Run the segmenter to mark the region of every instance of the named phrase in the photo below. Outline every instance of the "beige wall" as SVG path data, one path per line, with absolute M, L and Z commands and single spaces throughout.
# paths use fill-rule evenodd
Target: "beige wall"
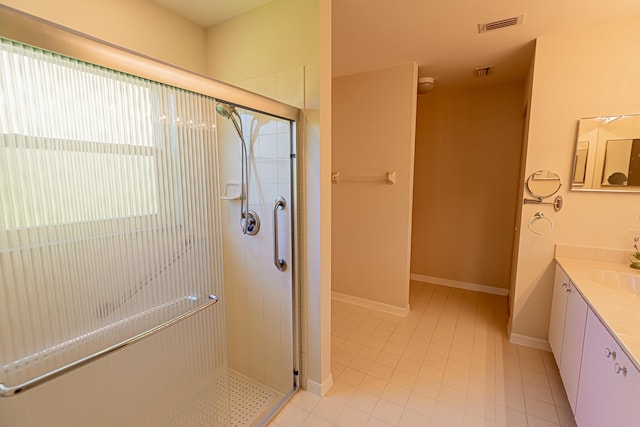
M 507 328 L 509 335 L 511 332 L 511 315 L 514 311 L 515 287 L 518 259 L 518 251 L 520 239 L 520 227 L 519 220 L 521 217 L 524 204 L 519 202 L 524 198 L 524 185 L 520 184 L 525 182 L 525 170 L 528 142 L 530 115 L 530 104 L 532 92 L 534 63 L 535 61 L 535 52 L 532 58 L 524 85 L 525 86 L 524 95 L 524 109 L 523 113 L 524 119 L 524 126 L 519 164 L 519 169 L 516 202 L 515 223 L 512 244 L 512 253 L 510 265 L 509 290 L 508 296 L 509 300 L 508 308 L 509 318 Z
M 2 4 L 42 18 L 89 35 L 184 68 L 202 73 L 206 71 L 205 47 L 206 39 L 204 29 L 147 0 L 28 0 L 2 0 Z
M 332 156 L 332 169 L 344 176 L 384 176 L 385 171 L 397 171 L 397 185 L 365 182 L 351 183 L 346 182 L 333 185 L 332 248 L 332 291 L 405 309 L 408 305 L 410 245 L 417 78 L 417 68 L 414 62 L 392 67 L 333 79 L 332 128 L 333 151 Z
M 578 122 L 579 118 L 636 113 L 640 113 L 640 52 L 635 45 L 640 35 L 640 21 L 636 20 L 609 26 L 540 37 L 536 47 L 526 161 L 526 176 L 538 169 L 550 169 L 559 173 L 563 183 L 560 193 L 564 198 L 563 210 L 557 213 L 549 206 L 526 205 L 522 207 L 522 216 L 519 221 L 520 231 L 514 305 L 511 321 L 511 329 L 513 333 L 543 340 L 547 339 L 554 265 L 553 259 L 555 243 L 562 243 L 611 248 L 628 248 L 629 231 L 640 229 L 639 195 L 569 191 Z M 555 224 L 553 232 L 542 237 L 528 231 L 527 222 L 538 211 L 543 211 Z
M 302 185 L 299 189 L 302 236 L 301 245 L 303 299 L 303 384 L 315 393 L 325 392 L 330 383 L 330 282 L 331 262 L 330 258 L 331 236 L 327 231 L 331 226 L 330 171 L 331 150 L 330 127 L 330 35 L 331 3 L 314 0 L 274 0 L 266 5 L 210 28 L 207 32 L 208 56 L 208 74 L 219 80 L 237 82 L 304 66 L 305 104 L 301 121 L 303 140 L 299 145 L 298 160 Z
M 437 89 L 418 98 L 411 270 L 413 274 L 505 289 L 509 287 L 509 280 L 523 125 L 522 111 L 524 92 L 524 83 L 512 83 L 467 89 Z
M 319 19 L 318 14 L 319 4 L 318 0 L 274 0 L 266 5 L 232 19 L 223 22 L 207 30 L 207 66 L 208 74 L 219 80 L 232 83 L 301 66 L 305 66 L 305 73 L 307 88 L 305 100 L 307 108 L 317 109 L 319 105 Z

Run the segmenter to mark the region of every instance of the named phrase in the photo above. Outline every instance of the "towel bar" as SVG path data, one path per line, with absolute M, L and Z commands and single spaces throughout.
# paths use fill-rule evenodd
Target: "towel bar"
M 218 302 L 218 297 L 214 295 L 208 295 L 209 301 L 181 315 L 167 321 L 135 336 L 87 356 L 15 386 L 10 386 L 0 383 L 0 397 L 10 397 L 42 384 L 114 352 L 138 342 L 182 321 L 207 308 Z

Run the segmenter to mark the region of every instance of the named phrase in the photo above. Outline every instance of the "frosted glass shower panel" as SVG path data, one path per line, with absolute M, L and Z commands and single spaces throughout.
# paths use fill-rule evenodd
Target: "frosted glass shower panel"
M 208 301 L 210 293 L 222 297 L 221 242 L 217 191 L 214 101 L 210 98 L 0 39 L 0 383 L 8 385 L 20 384 L 120 342 L 185 313 Z M 204 344 L 205 340 L 194 346 L 212 353 L 197 359 L 212 361 L 207 370 L 226 369 L 224 342 Z M 209 308 L 210 323 L 223 332 L 225 319 L 221 304 Z M 207 339 L 221 339 L 224 333 L 212 331 Z

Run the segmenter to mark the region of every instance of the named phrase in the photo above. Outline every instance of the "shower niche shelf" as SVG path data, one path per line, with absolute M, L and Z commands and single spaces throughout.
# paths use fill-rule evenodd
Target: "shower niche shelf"
M 226 183 L 225 182 L 223 195 L 219 197 L 222 200 L 240 200 L 242 197 L 243 190 L 241 182 L 230 181 Z

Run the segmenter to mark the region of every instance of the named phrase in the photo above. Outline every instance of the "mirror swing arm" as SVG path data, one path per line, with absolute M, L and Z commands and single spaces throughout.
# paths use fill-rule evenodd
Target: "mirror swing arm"
M 527 198 L 524 199 L 524 204 L 542 204 L 553 205 L 554 209 L 554 211 L 559 212 L 561 209 L 563 205 L 563 199 L 561 195 L 557 195 L 559 196 L 556 196 L 553 202 L 544 202 L 542 198 L 531 199 Z

